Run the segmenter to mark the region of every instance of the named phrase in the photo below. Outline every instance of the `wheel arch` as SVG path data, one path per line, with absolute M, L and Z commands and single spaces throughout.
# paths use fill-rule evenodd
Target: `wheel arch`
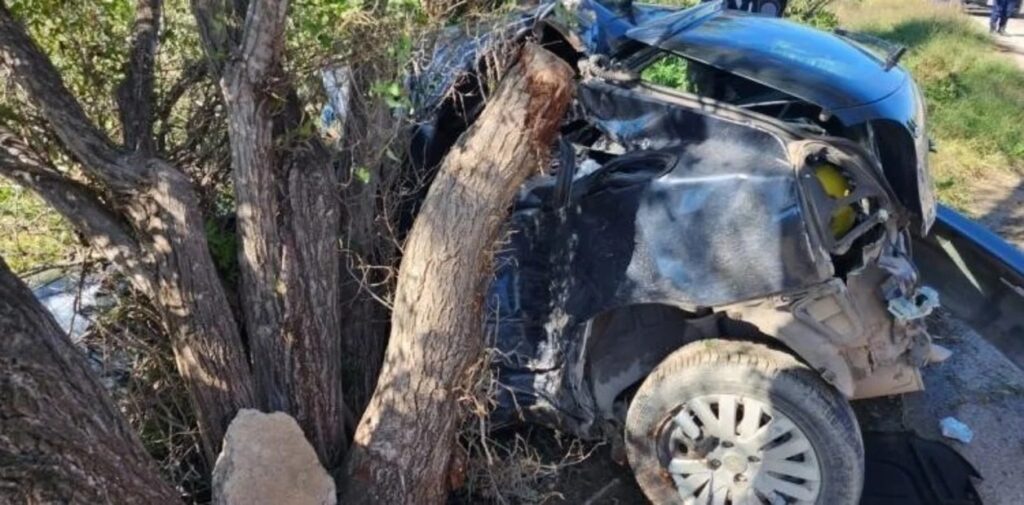
M 582 370 L 584 382 L 588 385 L 598 417 L 615 418 L 614 404 L 623 394 L 639 384 L 662 360 L 678 348 L 698 340 L 725 338 L 765 344 L 791 354 L 819 373 L 823 379 L 848 398 L 853 397 L 854 381 L 850 367 L 836 346 L 809 326 L 799 321 L 790 312 L 758 306 L 732 307 L 719 311 L 690 312 L 668 304 L 647 303 L 621 306 L 603 312 L 590 320 Z

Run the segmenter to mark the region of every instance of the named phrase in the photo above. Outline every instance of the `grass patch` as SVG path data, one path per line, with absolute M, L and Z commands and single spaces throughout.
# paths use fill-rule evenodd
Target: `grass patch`
M 76 239 L 70 228 L 63 218 L 32 193 L 0 178 L 0 255 L 14 272 L 22 272 L 45 265 L 59 263 L 65 260 L 75 247 Z
M 693 93 L 695 90 L 688 78 L 688 61 L 684 58 L 675 55 L 670 53 L 666 53 L 641 71 L 641 79 L 662 86 L 681 91 Z
M 928 104 L 930 133 L 935 140 L 939 152 L 932 156 L 931 162 L 940 199 L 963 210 L 971 201 L 967 182 L 992 170 L 1007 170 L 1024 175 L 1024 70 L 1000 53 L 991 38 L 953 3 L 941 4 L 926 0 L 848 0 L 837 4 L 836 11 L 842 26 L 905 45 L 910 51 L 901 63 L 911 71 L 924 93 Z

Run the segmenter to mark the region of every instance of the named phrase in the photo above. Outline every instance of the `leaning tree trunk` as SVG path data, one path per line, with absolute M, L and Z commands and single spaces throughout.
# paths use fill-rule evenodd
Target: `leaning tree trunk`
M 174 489 L 160 479 L 152 462 L 135 434 L 91 371 L 84 355 L 72 345 L 53 319 L 21 281 L 11 273 L 0 257 L 0 503 L 174 503 L 180 500 Z
M 154 43 L 146 32 L 157 33 L 160 0 L 138 0 L 136 36 L 127 72 L 130 82 L 119 95 L 125 137 L 137 149 L 115 144 L 85 113 L 81 105 L 64 84 L 59 72 L 0 0 L 0 62 L 56 137 L 66 153 L 94 184 L 87 185 L 70 178 L 28 146 L 4 132 L 0 124 L 0 174 L 36 192 L 67 219 L 98 250 L 123 271 L 136 288 L 156 303 L 172 342 L 177 367 L 185 381 L 195 410 L 207 457 L 211 459 L 218 453 L 224 431 L 238 409 L 255 405 L 251 374 L 240 334 L 208 249 L 197 194 L 185 174 L 165 161 L 149 154 L 152 104 L 134 103 L 151 99 Z
M 509 70 L 479 119 L 462 137 L 444 161 L 430 189 L 408 239 L 400 270 L 392 320 L 392 330 L 383 369 L 373 396 L 358 427 L 348 463 L 349 480 L 342 503 L 443 503 L 446 495 L 446 475 L 459 419 L 456 398 L 463 377 L 482 352 L 482 307 L 494 242 L 515 192 L 527 176 L 545 165 L 559 123 L 571 99 L 573 71 L 565 62 L 538 46 L 526 45 L 516 66 Z

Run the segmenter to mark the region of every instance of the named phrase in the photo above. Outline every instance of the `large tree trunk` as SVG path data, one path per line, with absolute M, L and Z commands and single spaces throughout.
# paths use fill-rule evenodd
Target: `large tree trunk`
M 536 45 L 525 46 L 518 64 L 509 70 L 480 117 L 451 150 L 431 187 L 407 241 L 401 265 L 385 363 L 374 394 L 357 429 L 347 470 L 349 476 L 342 503 L 443 503 L 448 492 L 446 475 L 460 414 L 455 400 L 468 370 L 482 355 L 482 299 L 491 270 L 492 248 L 514 194 L 530 172 L 540 170 L 547 161 L 558 125 L 571 99 L 573 70 L 563 61 Z
M 341 384 L 341 250 L 338 242 L 341 220 L 339 186 L 332 162 L 318 139 L 297 134 L 304 120 L 298 100 L 280 69 L 288 2 L 283 0 L 252 0 L 236 55 L 223 69 L 222 86 L 227 108 L 239 231 L 242 307 L 251 350 L 256 384 L 264 409 L 286 411 L 295 417 L 328 469 L 339 464 L 346 445 Z
M 199 211 L 199 200 L 191 183 L 184 174 L 160 160 L 150 160 L 154 179 L 136 198 L 128 212 L 135 228 L 140 231 L 138 239 L 150 262 L 156 277 L 153 296 L 171 340 L 177 367 L 187 386 L 194 406 L 208 462 L 214 461 L 227 427 L 239 409 L 256 406 L 252 377 L 239 330 L 208 248 L 203 219 Z
M 0 257 L 0 419 L 0 503 L 174 503 L 179 501 L 177 493 L 159 477 L 152 462 L 132 429 L 121 415 L 89 368 L 86 359 L 68 340 L 51 316 L 37 301 L 25 285 L 11 273 Z
M 133 44 L 132 53 L 128 70 L 130 84 L 121 95 L 126 137 L 136 144 L 135 150 L 114 144 L 88 117 L 63 82 L 57 70 L 0 1 L 0 64 L 8 67 L 15 82 L 24 91 L 37 113 L 45 119 L 66 151 L 96 183 L 96 188 L 71 180 L 25 144 L 0 132 L 0 173 L 34 190 L 88 237 L 91 244 L 125 272 L 136 288 L 151 298 L 160 311 L 173 345 L 177 366 L 185 380 L 195 409 L 207 456 L 212 458 L 218 451 L 225 428 L 239 408 L 255 405 L 248 362 L 239 332 L 205 240 L 205 230 L 195 190 L 184 173 L 145 152 L 151 144 L 151 121 L 151 106 L 130 103 L 151 96 L 152 79 L 138 74 L 151 74 L 154 43 L 146 39 Z M 136 36 L 145 38 L 156 29 L 160 1 L 140 0 Z

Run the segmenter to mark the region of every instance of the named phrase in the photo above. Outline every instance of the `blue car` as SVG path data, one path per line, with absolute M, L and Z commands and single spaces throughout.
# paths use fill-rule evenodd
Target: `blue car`
M 565 118 L 551 169 L 523 185 L 506 225 L 507 239 L 498 254 L 488 301 L 487 335 L 492 339 L 499 387 L 496 421 L 541 423 L 585 437 L 619 438 L 640 485 L 652 503 L 856 505 L 864 478 L 863 440 L 848 401 L 921 390 L 920 369 L 937 355 L 923 321 L 938 304 L 936 292 L 922 285 L 910 243 L 929 232 L 937 213 L 927 158 L 926 113 L 920 90 L 899 63 L 903 48 L 844 32 L 826 33 L 782 19 L 727 9 L 718 1 L 686 9 L 584 0 L 570 4 L 548 4 L 471 35 L 456 28 L 442 38 L 409 84 L 420 122 L 412 155 L 423 171 L 432 170 L 485 103 L 487 62 L 511 41 L 534 39 L 570 63 L 579 72 L 575 102 Z

